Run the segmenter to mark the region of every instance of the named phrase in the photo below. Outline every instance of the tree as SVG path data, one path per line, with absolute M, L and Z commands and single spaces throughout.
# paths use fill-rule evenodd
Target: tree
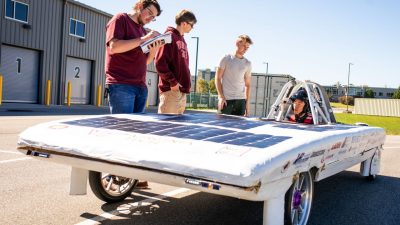
M 196 90 L 200 93 L 208 93 L 209 89 L 209 86 L 207 81 L 203 79 L 198 79 L 197 82 L 197 89 L 199 90 Z
M 394 93 L 392 97 L 394 99 L 400 99 L 400 85 L 399 87 Z
M 215 84 L 215 79 L 211 79 L 208 83 L 210 93 L 215 94 L 217 94 L 217 92 Z
M 374 98 L 374 94 L 372 90 L 373 89 L 368 88 L 368 90 L 367 88 L 364 94 L 364 97 L 367 98 Z
M 346 96 L 342 96 L 340 97 L 339 98 L 339 102 L 345 105 L 354 105 L 354 97 L 352 96 L 347 96 L 347 99 Z

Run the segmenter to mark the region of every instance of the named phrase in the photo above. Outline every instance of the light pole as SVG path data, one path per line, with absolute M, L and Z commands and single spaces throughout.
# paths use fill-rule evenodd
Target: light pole
M 190 37 L 196 39 L 196 55 L 195 70 L 195 75 L 194 73 L 195 77 L 194 92 L 195 93 L 196 93 L 197 77 L 197 73 L 198 57 L 198 51 L 199 41 L 199 37 Z
M 263 64 L 266 64 L 266 75 L 268 75 L 268 64 L 269 66 L 268 62 L 263 62 Z
M 355 65 L 353 63 L 349 63 L 348 68 L 348 80 L 347 85 L 346 98 L 346 102 L 347 110 L 346 108 L 347 113 L 349 112 L 348 107 L 348 103 L 349 105 L 348 101 L 349 89 L 349 83 L 350 73 L 350 69 L 351 65 Z

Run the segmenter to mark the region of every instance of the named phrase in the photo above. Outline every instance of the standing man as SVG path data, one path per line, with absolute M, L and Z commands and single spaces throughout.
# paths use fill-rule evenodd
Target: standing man
M 160 95 L 160 101 L 158 109 L 158 113 L 167 114 L 183 114 L 186 106 L 186 94 L 190 93 L 191 83 L 191 76 L 189 68 L 189 58 L 187 46 L 183 35 L 190 32 L 193 28 L 197 21 L 195 16 L 191 11 L 183 10 L 175 16 L 176 28 L 168 27 L 166 31 L 167 32 L 171 33 L 172 42 L 161 47 L 156 55 L 155 64 L 160 79 L 158 84 Z
M 143 26 L 155 20 L 156 16 L 159 16 L 161 12 L 160 6 L 156 0 L 139 0 L 134 6 L 131 12 L 117 14 L 109 21 L 106 27 L 106 50 L 105 63 L 106 83 L 108 92 L 110 111 L 112 114 L 119 113 L 143 113 L 145 108 L 147 97 L 146 74 L 147 66 L 153 59 L 157 50 L 162 46 L 160 42 L 155 43 L 150 49 L 149 54 L 144 54 L 140 47 L 142 43 L 160 34 L 155 31 L 146 32 Z
M 249 108 L 250 95 L 251 75 L 251 71 L 252 69 L 250 61 L 243 56 L 247 51 L 252 43 L 253 43 L 249 36 L 245 35 L 240 35 L 236 41 L 236 50 L 235 54 L 229 54 L 223 57 L 217 70 L 215 82 L 218 94 L 218 113 L 243 116 L 249 116 L 250 113 Z
M 110 20 L 106 26 L 106 49 L 105 64 L 106 82 L 109 101 L 109 105 L 111 114 L 122 113 L 143 113 L 145 109 L 148 92 L 146 84 L 146 76 L 147 66 L 153 59 L 156 52 L 161 46 L 160 42 L 155 43 L 150 49 L 149 54 L 144 54 L 141 49 L 140 45 L 144 42 L 160 34 L 154 30 L 147 33 L 143 26 L 155 20 L 156 16 L 160 15 L 161 11 L 159 3 L 155 0 L 138 0 L 135 4 L 132 10 L 128 13 L 121 13 L 116 15 Z M 135 188 L 148 188 L 147 181 L 140 181 Z

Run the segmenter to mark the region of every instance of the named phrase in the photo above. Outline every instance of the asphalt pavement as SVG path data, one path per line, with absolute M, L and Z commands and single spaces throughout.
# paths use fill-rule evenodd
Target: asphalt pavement
M 3 103 L 0 106 L 0 116 L 27 116 L 50 115 L 86 115 L 109 114 L 110 113 L 108 106 L 101 106 L 99 107 L 91 105 L 73 105 L 69 106 L 65 105 L 52 105 L 48 106 L 39 104 L 15 103 Z M 150 110 L 154 110 L 152 109 L 156 107 L 151 107 Z

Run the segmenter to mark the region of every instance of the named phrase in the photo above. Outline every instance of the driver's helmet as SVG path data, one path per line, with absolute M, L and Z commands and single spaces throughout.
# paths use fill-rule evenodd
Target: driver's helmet
M 303 88 L 301 88 L 295 92 L 290 98 L 293 102 L 297 99 L 299 99 L 305 102 L 307 102 L 308 98 L 308 96 L 306 90 Z

